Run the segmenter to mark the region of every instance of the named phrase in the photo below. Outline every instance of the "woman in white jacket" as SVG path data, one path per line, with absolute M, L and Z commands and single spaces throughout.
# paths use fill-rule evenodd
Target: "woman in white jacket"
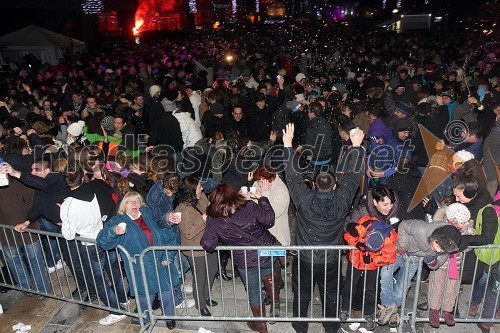
M 272 208 L 275 213 L 275 225 L 268 231 L 283 245 L 290 245 L 291 238 L 288 215 L 288 210 L 290 202 L 290 197 L 288 189 L 284 182 L 280 179 L 272 168 L 267 166 L 261 166 L 253 173 L 253 178 L 257 181 L 252 185 L 258 189 L 261 188 L 261 182 L 265 180 L 269 181 L 270 186 L 270 190 L 261 192 L 269 199 Z M 281 264 L 283 263 L 284 257 L 280 257 L 280 260 L 275 261 L 274 271 L 277 275 L 279 286 L 283 288 L 284 282 L 281 275 Z

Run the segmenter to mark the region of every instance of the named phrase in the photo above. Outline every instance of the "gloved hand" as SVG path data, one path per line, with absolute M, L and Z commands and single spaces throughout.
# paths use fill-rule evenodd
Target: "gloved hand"
M 357 249 L 361 251 L 362 252 L 366 252 L 367 250 L 365 243 L 361 242 L 357 242 L 355 245 Z
M 437 210 L 438 210 L 438 206 L 435 200 L 435 199 L 431 198 L 433 199 L 429 199 L 429 201 L 427 204 L 423 205 L 423 209 L 426 214 L 430 214 L 432 217 Z
M 433 255 L 428 255 L 424 257 L 424 263 L 428 265 L 429 266 L 433 266 L 437 264 L 437 256 Z

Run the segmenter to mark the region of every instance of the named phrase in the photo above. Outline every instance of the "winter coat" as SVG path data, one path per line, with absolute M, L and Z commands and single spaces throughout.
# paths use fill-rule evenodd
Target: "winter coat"
M 225 121 L 223 117 L 220 117 L 216 116 L 209 108 L 203 115 L 202 122 L 203 127 L 204 125 L 204 137 L 207 138 L 212 138 L 218 130 L 219 131 L 223 133 L 226 131 L 226 125 Z
M 390 224 L 390 218 L 395 217 L 399 217 L 400 205 L 398 196 L 395 197 L 395 201 L 392 208 L 387 216 L 382 215 L 376 208 L 373 202 L 373 197 L 371 191 L 367 195 L 366 201 L 364 204 L 360 205 L 350 213 L 346 220 L 346 225 L 349 223 L 356 223 L 364 216 L 369 216 L 373 217 L 382 222 L 385 222 L 386 224 Z
M 331 159 L 332 149 L 332 129 L 329 123 L 324 119 L 320 117 L 315 117 L 309 121 L 306 130 L 306 145 L 310 146 L 312 150 L 312 161 L 323 161 Z
M 352 263 L 354 267 L 360 270 L 374 270 L 379 267 L 388 265 L 394 263 L 396 259 L 396 245 L 398 236 L 395 230 L 391 230 L 389 236 L 385 238 L 383 247 L 378 251 L 362 251 L 358 249 L 349 251 L 348 259 Z M 365 244 L 365 235 L 372 223 L 372 221 L 376 221 L 378 219 L 368 216 L 363 216 L 356 224 L 357 235 L 353 235 L 348 232 L 344 233 L 344 238 L 347 244 L 353 246 L 357 246 L 358 243 Z
M 425 219 L 425 213 L 421 204 L 419 204 L 410 211 L 407 211 L 409 206 L 418 187 L 419 183 L 422 178 L 420 172 L 416 169 L 408 169 L 407 171 L 397 172 L 391 176 L 389 178 L 386 184 L 392 189 L 393 189 L 396 195 L 396 201 L 399 201 L 400 208 L 398 217 L 402 220 L 411 219 Z
M 185 112 L 174 112 L 173 115 L 178 120 L 182 134 L 182 138 L 184 143 L 183 148 L 189 147 L 193 147 L 197 141 L 202 138 L 202 134 L 200 128 L 196 124 L 196 123 L 191 117 L 189 113 Z
M 428 267 L 433 270 L 439 268 L 448 258 L 448 253 L 437 253 L 431 249 L 428 239 L 431 234 L 438 228 L 449 225 L 445 222 L 429 223 L 422 220 L 405 220 L 400 223 L 398 230 L 398 236 L 397 249 L 399 253 L 403 252 L 409 255 L 420 257 L 431 256 L 436 256 L 437 258 L 434 265 L 428 264 Z
M 181 246 L 200 246 L 201 239 L 206 226 L 206 222 L 203 218 L 200 212 L 205 213 L 208 205 L 208 199 L 203 192 L 196 205 L 198 210 L 186 203 L 181 203 L 176 207 L 175 212 L 182 212 L 181 223 L 178 225 L 181 236 Z M 184 254 L 188 256 L 204 256 L 204 251 L 192 251 L 194 252 L 188 251 L 183 251 Z
M 321 192 L 307 187 L 300 173 L 298 172 L 299 168 L 294 157 L 292 149 L 288 148 L 284 153 L 289 155 L 286 163 L 285 176 L 290 195 L 295 205 L 297 212 L 296 245 L 313 245 L 326 246 L 343 244 L 344 221 L 351 208 L 357 190 L 361 183 L 363 168 L 364 149 L 358 148 L 352 148 L 348 151 L 343 175 L 335 189 L 327 192 Z M 318 263 L 334 262 L 339 259 L 334 255 L 329 255 L 325 258 L 325 250 L 316 250 L 314 251 L 302 251 L 301 256 L 302 261 Z
M 164 145 L 165 147 L 169 146 L 173 148 L 175 152 L 181 152 L 184 144 L 182 138 L 182 134 L 179 123 L 175 117 L 173 116 L 171 112 L 166 112 L 160 102 L 153 102 L 151 105 L 150 124 L 151 128 L 151 134 L 148 141 L 148 145 Z
M 273 227 L 269 229 L 270 233 L 275 236 L 278 241 L 283 245 L 290 245 L 291 241 L 290 229 L 288 215 L 288 210 L 290 202 L 290 197 L 288 189 L 283 181 L 277 176 L 273 182 L 270 190 L 262 192 L 262 195 L 268 198 L 275 214 L 275 222 Z M 258 188 L 258 182 L 254 182 L 253 186 Z
M 122 215 L 116 215 L 107 222 L 97 236 L 97 243 L 103 250 L 113 250 L 120 244 L 128 253 L 132 257 L 140 255 L 142 251 L 151 246 L 145 234 L 135 221 L 130 218 L 127 214 Z M 149 251 L 144 255 L 143 260 L 148 288 L 149 294 L 171 290 L 172 286 L 176 286 L 179 281 L 178 273 L 173 261 L 177 251 Z M 150 229 L 153 237 L 153 246 L 167 246 L 176 245 L 176 240 L 159 228 L 152 218 L 152 211 L 147 207 L 141 207 L 141 213 L 144 221 Z M 143 280 L 140 262 L 137 258 L 132 264 L 138 296 L 145 296 L 145 281 Z M 131 286 L 130 291 L 132 296 L 136 296 L 136 290 L 133 285 L 134 282 L 129 260 L 123 251 L 119 251 L 124 265 L 128 281 Z M 125 234 L 121 235 L 117 235 L 114 230 L 114 227 L 124 221 L 127 225 Z M 162 261 L 169 261 L 168 266 L 163 266 Z
M 498 181 L 500 180 L 500 167 L 499 169 L 500 161 L 500 118 L 496 122 L 496 126 L 491 130 L 490 134 L 486 138 L 484 142 L 483 149 L 483 164 L 488 184 L 488 189 L 491 195 L 497 190 Z
M 230 246 L 260 246 L 266 244 L 270 245 L 276 243 L 275 237 L 267 230 L 274 225 L 275 219 L 275 214 L 267 197 L 260 197 L 257 204 L 249 200 L 244 206 L 231 215 L 224 218 L 213 218 L 209 216 L 207 219 L 206 228 L 201 240 L 202 247 L 208 252 L 213 252 L 219 243 Z M 250 251 L 236 250 L 232 252 L 235 266 L 239 268 L 252 268 L 258 266 L 259 257 L 257 251 Z M 238 229 L 242 230 L 246 233 L 260 240 L 260 244 L 242 233 L 238 233 Z M 262 265 L 270 261 L 270 257 L 264 256 L 259 258 Z
M 271 133 L 272 127 L 272 119 L 273 111 L 270 107 L 266 105 L 263 109 L 259 109 L 254 103 L 249 109 L 246 115 L 247 129 L 247 133 L 251 140 L 257 142 L 268 141 Z
M 32 205 L 35 190 L 23 184 L 19 181 L 11 178 L 8 186 L 0 187 L 0 224 L 8 225 L 13 227 L 18 224 L 23 222 Z M 39 239 L 37 235 L 30 234 L 29 232 L 19 233 L 13 230 L 4 229 L 0 231 L 0 244 L 3 246 L 9 246 L 22 245 L 23 243 L 30 244 Z M 30 229 L 39 230 L 38 223 L 28 225 Z
M 181 237 L 180 236 L 178 225 L 172 224 L 168 221 L 168 215 L 173 209 L 173 202 L 175 199 L 175 194 L 171 197 L 167 196 L 163 190 L 163 182 L 160 180 L 155 183 L 151 188 L 147 195 L 146 200 L 149 207 L 151 207 L 152 213 L 152 219 L 160 228 L 165 229 L 169 229 L 168 231 L 174 234 L 177 241 L 176 245 L 180 244 Z
M 469 246 L 476 246 L 493 244 L 498 227 L 498 215 L 493 207 L 486 207 L 482 213 L 482 231 L 481 235 L 465 235 L 464 239 Z M 492 203 L 492 198 L 487 191 L 480 189 L 477 194 L 476 197 L 469 202 L 464 204 L 469 210 L 471 214 L 471 218 L 476 221 L 480 209 Z

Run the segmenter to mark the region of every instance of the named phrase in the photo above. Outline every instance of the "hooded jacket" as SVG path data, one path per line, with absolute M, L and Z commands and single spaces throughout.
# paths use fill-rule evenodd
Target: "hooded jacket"
M 493 207 L 486 207 L 482 213 L 482 230 L 481 235 L 465 235 L 464 238 L 469 246 L 476 246 L 493 244 L 498 227 L 498 215 Z M 474 198 L 468 203 L 463 204 L 471 211 L 471 218 L 476 222 L 480 209 L 492 203 L 492 198 L 486 190 L 479 190 L 475 198 Z
M 362 205 L 358 206 L 357 209 L 353 210 L 350 214 L 346 220 L 346 225 L 349 223 L 356 223 L 364 216 L 370 216 L 375 218 L 380 221 L 390 224 L 390 218 L 394 217 L 398 217 L 398 214 L 400 205 L 399 200 L 397 194 L 395 197 L 395 201 L 392 208 L 387 216 L 382 215 L 376 208 L 373 202 L 373 197 L 371 192 L 372 191 L 368 192 L 366 202 Z
M 327 192 L 320 192 L 314 189 L 308 188 L 304 182 L 302 175 L 298 172 L 299 168 L 294 159 L 293 150 L 290 148 L 284 152 L 289 154 L 286 163 L 285 176 L 290 195 L 296 207 L 297 212 L 296 245 L 313 245 L 326 246 L 343 244 L 344 221 L 351 208 L 357 190 L 361 183 L 363 169 L 362 165 L 365 151 L 361 148 L 351 148 L 347 153 L 346 161 L 344 169 L 346 173 L 341 177 L 335 189 Z M 302 251 L 300 258 L 303 262 L 325 263 L 325 250 L 308 251 Z M 330 253 L 326 258 L 329 263 L 338 261 L 338 256 Z

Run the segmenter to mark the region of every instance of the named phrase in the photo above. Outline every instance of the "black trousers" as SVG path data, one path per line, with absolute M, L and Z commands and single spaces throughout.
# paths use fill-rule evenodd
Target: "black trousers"
M 330 262 L 325 266 L 324 262 L 311 264 L 310 262 L 300 261 L 300 271 L 299 268 L 299 259 L 295 256 L 292 266 L 292 286 L 294 295 L 293 304 L 293 317 L 307 317 L 309 307 L 312 297 L 311 291 L 316 284 L 318 287 L 322 304 L 322 309 L 325 309 L 324 317 L 338 317 L 337 306 L 337 293 L 340 288 L 338 277 L 338 268 L 339 270 L 338 255 L 332 261 L 329 255 Z M 323 324 L 326 333 L 336 333 L 340 327 L 340 322 L 325 321 Z M 302 333 L 306 333 L 308 329 L 308 322 L 292 322 L 292 326 L 296 332 Z
M 348 311 L 351 309 L 359 311 L 363 310 L 363 302 L 364 304 L 364 315 L 370 315 L 374 314 L 376 305 L 376 290 L 378 279 L 378 270 L 360 270 L 354 267 L 349 263 L 347 268 L 346 275 L 344 282 L 344 287 L 342 291 L 342 310 Z M 365 283 L 365 274 L 366 276 L 366 286 Z M 351 286 L 352 288 L 352 295 L 351 292 Z M 350 302 L 352 297 L 352 303 Z

